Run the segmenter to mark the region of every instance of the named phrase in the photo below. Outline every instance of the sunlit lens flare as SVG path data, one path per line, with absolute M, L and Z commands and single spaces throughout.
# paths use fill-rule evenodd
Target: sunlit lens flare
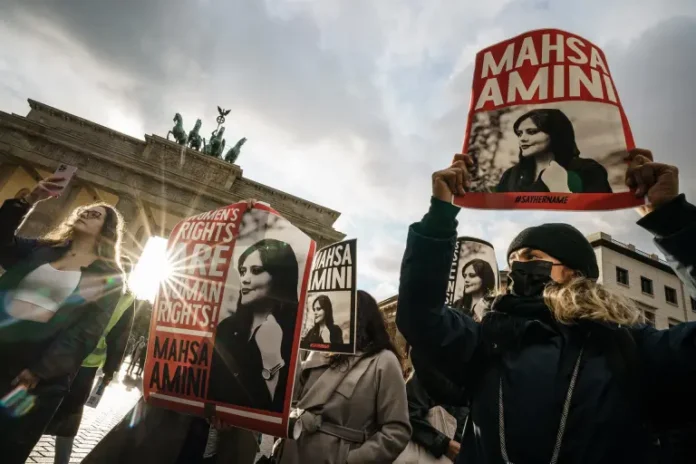
M 172 266 L 167 257 L 167 240 L 161 237 L 153 236 L 147 242 L 139 260 L 130 276 L 129 283 L 130 287 L 134 292 L 137 298 L 141 300 L 147 300 L 153 303 L 157 294 L 160 283 L 169 278 L 172 272 Z

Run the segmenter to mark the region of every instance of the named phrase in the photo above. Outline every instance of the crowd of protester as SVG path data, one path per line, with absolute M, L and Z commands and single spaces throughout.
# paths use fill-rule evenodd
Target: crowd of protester
M 409 344 L 405 353 L 395 348 L 375 298 L 361 290 L 357 295 L 356 355 L 313 353 L 300 356 L 293 393 L 293 419 L 303 432 L 297 437 L 274 440 L 273 453 L 258 461 L 288 464 L 321 463 L 647 463 L 694 462 L 696 402 L 687 400 L 696 386 L 696 323 L 685 322 L 660 331 L 645 323 L 635 304 L 598 283 L 599 269 L 595 252 L 585 237 L 570 224 L 543 224 L 520 231 L 507 249 L 509 280 L 504 291 L 488 285 L 475 302 L 444 305 L 457 232 L 457 220 L 474 221 L 474 214 L 451 205 L 452 196 L 468 194 L 470 157 L 457 154 L 449 167 L 433 174 L 430 208 L 421 221 L 410 226 L 401 269 L 396 325 Z M 0 415 L 0 450 L 3 463 L 24 463 L 43 433 L 57 436 L 55 464 L 69 463 L 72 443 L 98 371 L 106 385 L 115 378 L 125 354 L 131 361 L 126 374 L 141 375 L 147 350 L 144 338 L 135 339 L 126 349 L 134 317 L 134 298 L 126 283 L 130 267 L 122 256 L 123 220 L 115 207 L 103 203 L 77 208 L 56 228 L 41 238 L 24 238 L 17 231 L 37 203 L 50 200 L 64 188 L 52 177 L 0 206 L 0 352 L 0 392 L 10 392 L 19 387 L 37 401 L 22 414 L 5 407 Z M 107 435 L 82 462 L 89 463 L 254 463 L 262 435 L 230 426 L 216 417 L 200 418 L 149 406 L 142 398 L 126 418 Z M 680 194 L 677 167 L 654 162 L 648 150 L 633 150 L 625 182 L 648 201 L 637 224 L 650 233 L 690 293 L 696 297 L 696 208 Z

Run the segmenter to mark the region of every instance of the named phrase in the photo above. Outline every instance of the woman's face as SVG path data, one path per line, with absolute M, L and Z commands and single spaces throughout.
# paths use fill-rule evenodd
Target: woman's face
M 516 132 L 522 156 L 534 156 L 548 151 L 550 146 L 550 136 L 538 128 L 531 118 L 527 118 L 519 124 Z
M 106 209 L 103 207 L 95 207 L 84 210 L 80 213 L 73 227 L 73 231 L 77 232 L 81 234 L 96 237 L 101 234 L 104 224 L 106 216 Z
M 241 283 L 241 304 L 248 304 L 263 298 L 269 296 L 272 279 L 271 275 L 265 270 L 261 259 L 260 252 L 257 250 L 250 254 L 239 268 L 240 279 Z
M 319 324 L 324 323 L 325 319 L 325 311 L 320 305 L 318 302 L 315 302 L 312 307 L 314 316 L 314 320 L 315 324 Z
M 476 273 L 473 266 L 469 265 L 463 270 L 464 284 L 464 293 L 468 295 L 481 291 L 483 282 L 481 278 Z

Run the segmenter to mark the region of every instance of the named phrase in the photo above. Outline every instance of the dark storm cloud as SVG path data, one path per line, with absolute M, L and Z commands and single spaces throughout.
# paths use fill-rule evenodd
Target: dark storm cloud
M 696 172 L 696 158 L 694 147 L 696 116 L 696 90 L 693 83 L 696 70 L 696 18 L 675 18 L 659 24 L 634 41 L 624 50 L 605 47 L 611 70 L 624 107 L 630 122 L 637 145 L 653 150 L 656 159 L 677 165 L 681 171 L 681 187 L 692 201 L 696 201 L 696 185 L 689 180 Z
M 376 92 L 367 75 L 361 76 L 345 73 L 342 59 L 320 48 L 320 34 L 311 17 L 299 15 L 280 18 L 268 13 L 262 1 L 198 2 L 179 0 L 147 0 L 91 1 L 67 0 L 35 2 L 14 6 L 6 15 L 28 13 L 59 25 L 77 41 L 85 46 L 94 57 L 134 76 L 138 83 L 131 101 L 149 121 L 161 119 L 162 115 L 171 113 L 179 95 L 188 95 L 212 109 L 217 105 L 248 108 L 262 113 L 263 118 L 283 128 L 300 139 L 355 136 L 369 140 L 388 140 L 389 131 L 375 102 Z

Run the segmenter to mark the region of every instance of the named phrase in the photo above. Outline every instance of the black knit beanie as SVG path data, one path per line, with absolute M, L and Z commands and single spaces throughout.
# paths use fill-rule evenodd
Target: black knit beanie
M 596 256 L 591 245 L 581 232 L 571 225 L 559 223 L 549 223 L 524 229 L 511 243 L 508 249 L 508 258 L 514 251 L 524 248 L 536 249 L 544 252 L 555 258 L 569 268 L 581 272 L 586 278 L 595 279 L 599 278 L 599 271 Z

